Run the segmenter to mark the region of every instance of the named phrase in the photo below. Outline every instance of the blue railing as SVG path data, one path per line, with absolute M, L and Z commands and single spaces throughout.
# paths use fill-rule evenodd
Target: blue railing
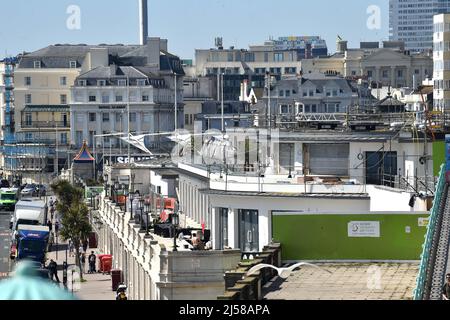
M 421 260 L 419 268 L 419 273 L 417 278 L 416 287 L 414 291 L 414 300 L 423 300 L 423 296 L 425 291 L 425 286 L 428 273 L 433 271 L 428 269 L 429 265 L 432 251 L 433 238 L 439 218 L 440 211 L 440 206 L 442 197 L 445 187 L 445 170 L 444 165 L 442 165 L 439 177 L 436 188 L 435 195 L 432 208 L 430 212 L 429 222 L 427 227 L 427 231 L 425 237 L 425 242 L 423 246 L 423 251 L 421 256 Z

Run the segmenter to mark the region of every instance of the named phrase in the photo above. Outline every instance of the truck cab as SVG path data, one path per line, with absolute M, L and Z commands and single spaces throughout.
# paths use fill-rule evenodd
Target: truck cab
M 21 260 L 25 259 L 35 261 L 41 263 L 45 263 L 49 240 L 50 232 L 49 228 L 44 226 L 24 225 L 19 225 L 14 243 L 17 251 L 17 255 L 16 259 Z
M 19 200 L 20 194 L 19 189 L 13 188 L 3 188 L 1 189 L 0 190 L 0 210 L 14 211 L 16 205 Z

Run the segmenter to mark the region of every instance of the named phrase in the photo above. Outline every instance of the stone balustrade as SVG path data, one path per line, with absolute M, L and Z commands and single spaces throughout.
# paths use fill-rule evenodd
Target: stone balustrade
M 240 261 L 241 255 L 240 250 L 212 251 L 192 251 L 182 248 L 176 252 L 172 252 L 173 239 L 164 239 L 154 234 L 146 235 L 134 221 L 130 221 L 130 214 L 124 212 L 102 193 L 97 214 L 104 225 L 98 230 L 99 248 L 104 254 L 113 254 L 113 267 L 123 271 L 123 282 L 129 287 L 129 298 L 136 300 L 173 300 L 196 299 L 215 299 L 222 293 L 225 282 L 223 276 L 225 272 L 236 268 Z

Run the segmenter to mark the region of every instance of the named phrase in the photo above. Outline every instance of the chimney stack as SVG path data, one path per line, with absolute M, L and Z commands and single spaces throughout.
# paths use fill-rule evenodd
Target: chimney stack
M 140 45 L 145 45 L 147 44 L 148 34 L 148 1 L 146 0 L 139 0 L 140 21 Z

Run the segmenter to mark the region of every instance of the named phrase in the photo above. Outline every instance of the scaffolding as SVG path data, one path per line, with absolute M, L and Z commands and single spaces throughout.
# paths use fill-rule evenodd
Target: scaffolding
M 14 176 L 15 169 L 17 165 L 16 161 L 13 156 L 17 152 L 15 146 L 15 126 L 14 113 L 15 109 L 14 104 L 15 101 L 14 96 L 14 73 L 15 67 L 18 61 L 16 57 L 7 57 L 3 61 L 5 68 L 4 74 L 5 94 L 5 105 L 3 119 L 4 117 L 4 123 L 2 129 L 4 133 L 2 144 L 2 150 L 4 157 L 4 170 L 8 171 Z

